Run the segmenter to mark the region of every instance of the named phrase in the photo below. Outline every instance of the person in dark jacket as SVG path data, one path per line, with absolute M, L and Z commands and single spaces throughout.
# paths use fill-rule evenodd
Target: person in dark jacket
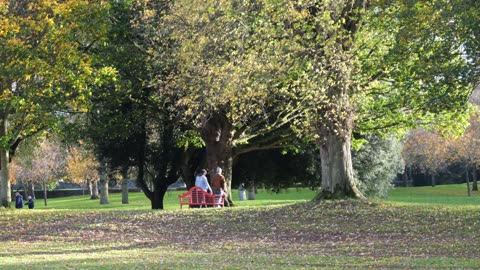
M 216 196 L 216 201 L 218 209 L 220 206 L 221 208 L 220 204 L 222 196 L 224 196 L 225 192 L 226 185 L 225 184 L 225 178 L 222 174 L 222 169 L 219 167 L 216 168 L 216 173 L 212 178 L 211 182 L 211 186 L 213 190 L 213 192 Z
M 15 203 L 16 208 L 23 208 L 23 196 L 19 194 L 21 193 L 17 192 L 16 195 L 16 205 Z
M 30 196 L 27 197 L 28 200 L 26 204 L 26 206 L 27 204 L 29 209 L 33 209 L 34 207 L 34 201 L 32 197 Z

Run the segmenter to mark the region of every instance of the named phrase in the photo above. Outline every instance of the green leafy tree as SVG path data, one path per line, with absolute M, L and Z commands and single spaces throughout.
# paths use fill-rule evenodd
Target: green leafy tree
M 13 0 L 0 2 L 0 58 L 0 180 L 0 204 L 8 207 L 11 201 L 10 184 L 8 173 L 9 153 L 13 154 L 20 141 L 45 129 L 54 126 L 61 111 L 76 110 L 82 106 L 90 93 L 88 85 L 97 82 L 96 78 L 109 74 L 109 69 L 94 71 L 86 54 L 92 45 L 99 41 L 104 32 L 105 8 L 103 1 L 74 0 L 61 1 L 51 0 Z
M 174 51 L 177 67 L 166 89 L 170 95 L 174 97 L 177 116 L 186 127 L 197 132 L 205 144 L 207 165 L 210 172 L 217 167 L 222 167 L 227 183 L 227 201 L 231 204 L 232 163 L 237 156 L 251 151 L 278 148 L 291 138 L 290 123 L 305 113 L 300 103 L 301 97 L 291 92 L 293 82 L 288 71 L 292 62 L 289 54 L 285 52 L 286 37 L 277 32 L 282 16 L 283 5 L 270 1 L 176 1 L 161 27 L 172 29 L 172 37 L 177 44 Z
M 174 64 L 169 52 L 172 45 L 168 30 L 162 29 L 155 33 L 155 39 L 150 39 L 150 29 L 160 23 L 169 6 L 167 1 L 116 1 L 112 3 L 109 15 L 111 20 L 107 37 L 107 46 L 96 50 L 97 61 L 98 65 L 106 65 L 115 67 L 118 80 L 98 86 L 92 96 L 84 133 L 95 146 L 95 152 L 99 160 L 103 161 L 102 171 L 111 171 L 120 170 L 124 176 L 132 166 L 136 174 L 137 184 L 151 201 L 152 209 L 163 209 L 163 198 L 169 185 L 177 180 L 180 163 L 177 159 L 183 154 L 176 141 L 177 132 L 175 123 L 172 119 L 169 103 L 162 94 L 163 82 L 172 71 Z M 129 201 L 124 196 L 121 201 Z
M 362 193 L 370 197 L 377 197 L 386 198 L 388 191 L 393 187 L 392 183 L 398 174 L 403 173 L 405 165 L 402 155 L 403 144 L 397 138 L 393 137 L 383 138 L 377 135 L 371 135 L 366 137 L 367 142 L 359 149 L 352 152 L 352 159 L 355 176 L 359 182 L 359 188 Z
M 307 73 L 305 85 L 309 85 L 313 98 L 313 113 L 309 123 L 317 136 L 322 162 L 322 191 L 317 198 L 333 198 L 347 196 L 364 197 L 354 178 L 351 156 L 352 132 L 366 133 L 374 131 L 387 132 L 393 127 L 404 129 L 418 124 L 445 123 L 457 117 L 464 110 L 469 95 L 473 89 L 473 85 L 478 79 L 478 44 L 475 40 L 474 23 L 462 16 L 471 13 L 471 9 L 479 10 L 478 5 L 475 1 L 462 2 L 446 1 L 366 1 L 312 1 L 290 4 L 291 18 L 295 35 L 292 39 L 299 46 L 298 59 L 304 62 L 303 69 Z
M 427 1 L 316 1 L 294 2 L 266 1 L 232 1 L 176 1 L 168 9 L 160 9 L 151 2 L 145 6 L 142 23 L 147 43 L 142 47 L 156 63 L 164 63 L 165 50 L 160 50 L 165 32 L 171 31 L 169 36 L 174 43 L 175 72 L 168 76 L 155 70 L 149 85 L 163 85 L 159 89 L 174 98 L 173 108 L 205 142 L 208 168 L 223 167 L 230 186 L 231 180 L 231 165 L 235 156 L 246 151 L 244 147 L 255 149 L 281 146 L 292 123 L 318 143 L 322 164 L 322 192 L 318 198 L 329 198 L 347 196 L 365 197 L 357 187 L 353 171 L 351 156 L 352 131 L 362 134 L 375 131 L 386 132 L 393 127 L 404 129 L 423 123 L 445 124 L 461 115 L 468 96 L 478 78 L 478 42 L 476 28 L 478 15 L 473 14 L 471 10 L 478 10 L 478 2 Z M 299 126 L 298 117 L 308 115 L 308 126 Z

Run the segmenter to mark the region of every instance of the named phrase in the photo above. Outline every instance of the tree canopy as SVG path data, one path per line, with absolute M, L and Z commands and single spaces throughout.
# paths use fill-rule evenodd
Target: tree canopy
M 311 124 L 316 130 L 321 153 L 322 166 L 322 198 L 340 195 L 363 197 L 357 188 L 352 172 L 350 150 L 353 131 L 359 134 L 370 132 L 388 132 L 389 127 L 404 128 L 426 123 L 438 122 L 452 124 L 451 120 L 465 111 L 467 100 L 479 78 L 478 70 L 479 62 L 474 60 L 479 42 L 472 40 L 474 24 L 465 21 L 461 14 L 470 14 L 470 8 L 477 9 L 479 4 L 447 1 L 323 1 L 319 2 L 307 2 L 302 5 L 291 4 L 298 13 L 298 42 L 302 45 L 298 59 L 306 63 L 310 88 L 306 90 L 311 92 L 314 98 Z M 457 30 L 456 24 L 464 26 Z
M 9 152 L 13 153 L 19 142 L 26 137 L 34 135 L 39 131 L 53 126 L 60 112 L 76 110 L 87 100 L 91 90 L 89 86 L 110 73 L 109 69 L 94 70 L 88 57 L 88 49 L 103 38 L 106 6 L 104 2 L 81 0 L 64 1 L 46 0 L 20 1 L 1 1 L 0 6 L 0 48 L 0 107 L 1 169 L 0 201 L 3 206 L 8 206 L 11 200 L 8 173 Z
M 317 198 L 333 198 L 345 196 L 365 198 L 358 186 L 352 162 L 352 141 L 359 139 L 375 141 L 375 133 L 400 132 L 419 125 L 442 125 L 443 129 L 462 127 L 468 98 L 479 81 L 480 63 L 478 30 L 480 9 L 478 1 L 372 0 L 280 1 L 276 0 L 228 1 L 203 1 L 191 0 L 161 1 L 144 0 L 124 1 L 69 1 L 37 0 L 33 1 L 5 1 L 0 4 L 0 43 L 4 49 L 0 53 L 0 108 L 2 155 L 2 205 L 9 203 L 8 152 L 13 152 L 20 139 L 52 125 L 60 116 L 73 111 L 87 112 L 85 133 L 94 144 L 98 158 L 112 167 L 137 166 L 139 184 L 158 209 L 167 184 L 175 180 L 181 167 L 191 158 L 187 145 L 205 146 L 206 166 L 210 171 L 219 166 L 224 169 L 230 196 L 233 163 L 238 156 L 256 150 L 295 146 L 295 134 L 320 148 L 322 191 Z
M 177 1 L 161 4 L 148 1 L 141 2 L 144 9 L 135 25 L 142 35 L 141 47 L 150 61 L 148 86 L 159 91 L 157 96 L 169 102 L 159 103 L 172 110 L 178 129 L 197 132 L 206 146 L 207 166 L 211 170 L 217 166 L 223 167 L 230 181 L 233 158 L 246 146 L 255 149 L 261 148 L 263 142 L 279 146 L 293 129 L 316 141 L 320 149 L 322 172 L 322 199 L 345 195 L 364 198 L 356 185 L 351 158 L 351 144 L 353 137 L 364 138 L 370 133 L 403 130 L 417 125 L 437 123 L 449 125 L 465 111 L 467 99 L 478 79 L 478 43 L 474 29 L 479 20 L 471 20 L 471 9 L 478 9 L 478 4 L 471 1 L 463 3 L 448 1 L 321 1 L 294 2 L 265 0 L 261 1 Z M 168 63 L 172 69 L 164 69 Z

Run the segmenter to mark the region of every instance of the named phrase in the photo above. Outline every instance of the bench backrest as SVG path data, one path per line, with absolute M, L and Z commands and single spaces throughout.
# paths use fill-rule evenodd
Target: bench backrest
M 192 187 L 189 191 L 191 197 L 191 201 L 193 204 L 200 203 L 204 203 L 205 201 L 205 195 L 206 193 L 202 188 L 195 186 L 196 187 Z
M 199 187 L 195 186 L 191 188 L 186 193 L 180 194 L 178 196 L 180 200 L 180 206 L 188 204 L 192 207 L 193 206 L 205 205 L 212 206 L 218 205 L 223 206 L 224 202 L 224 195 L 217 195 L 209 193 Z

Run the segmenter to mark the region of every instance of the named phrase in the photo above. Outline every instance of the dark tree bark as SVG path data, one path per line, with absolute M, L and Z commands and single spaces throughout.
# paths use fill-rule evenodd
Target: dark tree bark
M 208 170 L 211 176 L 215 173 L 215 169 L 218 167 L 222 168 L 223 174 L 225 178 L 226 186 L 226 195 L 225 206 L 234 206 L 232 198 L 231 187 L 232 182 L 233 150 L 233 135 L 232 137 L 233 128 L 226 117 L 226 116 L 220 113 L 214 113 L 210 119 L 204 125 L 200 132 L 202 138 L 206 146 L 206 155 Z
M 164 209 L 163 199 L 169 185 L 175 182 L 178 178 L 178 172 L 180 169 L 182 149 L 177 148 L 174 137 L 174 123 L 168 120 L 167 116 L 163 115 L 161 119 L 156 119 L 158 129 L 147 132 L 147 118 L 142 120 L 140 136 L 138 143 L 137 156 L 138 168 L 137 183 L 150 201 L 152 209 Z M 154 135 L 156 139 L 154 142 L 148 138 L 150 134 Z M 150 172 L 146 170 L 147 167 L 153 167 Z
M 159 174 L 153 181 L 153 188 L 148 186 L 145 181 L 140 182 L 140 186 L 145 195 L 150 199 L 151 203 L 151 209 L 164 209 L 164 205 L 163 200 L 166 192 L 169 185 L 175 182 L 174 176 L 172 175 L 165 177 Z
M 182 154 L 180 169 L 182 178 L 186 185 L 187 189 L 189 189 L 195 185 L 195 173 L 198 169 L 206 167 L 205 164 L 206 164 L 205 153 L 204 149 L 200 149 L 195 147 L 189 146 Z
M 87 180 L 86 185 L 88 189 L 88 195 L 92 196 L 93 194 L 93 181 L 91 180 Z
M 473 182 L 472 191 L 478 191 L 477 177 L 476 166 L 474 166 L 473 170 L 472 168 L 472 172 Z
M 164 204 L 163 202 L 165 194 L 167 191 L 168 186 L 168 182 L 163 182 L 159 179 L 155 182 L 158 183 L 155 187 L 152 193 L 152 198 L 151 202 L 152 206 L 152 209 L 164 209 Z

